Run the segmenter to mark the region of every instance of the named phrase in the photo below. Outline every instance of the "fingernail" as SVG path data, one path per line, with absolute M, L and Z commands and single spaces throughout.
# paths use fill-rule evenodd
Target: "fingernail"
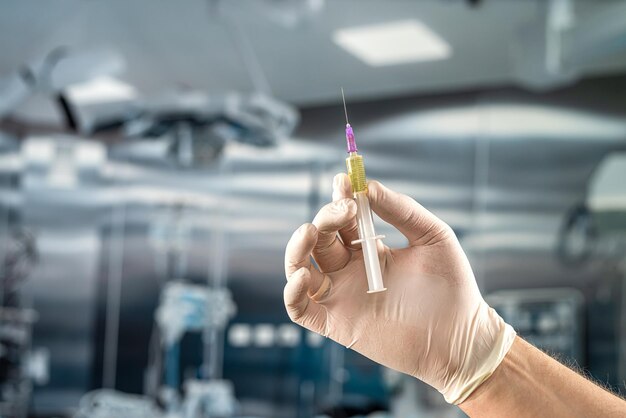
M 342 179 L 342 175 L 340 174 L 336 174 L 333 180 L 333 188 L 337 189 L 341 185 Z

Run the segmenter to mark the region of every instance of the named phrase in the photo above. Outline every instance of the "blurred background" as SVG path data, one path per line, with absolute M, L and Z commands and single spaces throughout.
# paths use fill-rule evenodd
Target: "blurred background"
M 347 349 L 293 325 L 283 309 L 283 249 L 292 232 L 330 200 L 333 174 L 345 170 L 344 116 L 340 88 L 345 88 L 348 112 L 370 177 L 411 196 L 451 225 L 469 256 L 485 299 L 525 338 L 618 392 L 626 386 L 626 1 L 566 0 L 487 0 L 375 1 L 371 0 L 125 1 L 61 0 L 49 2 L 3 1 L 0 11 L 0 417 L 404 417 L 461 417 L 436 391 L 413 379 L 386 369 Z M 389 246 L 406 245 L 397 232 L 377 219 L 377 227 Z

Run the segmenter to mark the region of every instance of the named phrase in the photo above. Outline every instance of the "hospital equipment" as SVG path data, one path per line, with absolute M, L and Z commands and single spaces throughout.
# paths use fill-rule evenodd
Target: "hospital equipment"
M 39 347 L 33 347 L 32 340 L 33 327 L 39 318 L 39 314 L 31 308 L 31 304 L 23 289 L 39 259 L 35 236 L 22 227 L 8 225 L 8 219 L 20 219 L 16 213 L 2 208 L 0 212 L 0 418 L 27 418 L 32 393 L 35 385 L 45 385 L 49 380 L 49 358 L 48 351 Z
M 107 48 L 98 48 L 87 51 L 76 50 L 65 46 L 60 46 L 53 49 L 43 56 L 22 64 L 18 70 L 7 76 L 0 78 L 0 116 L 4 117 L 12 112 L 30 97 L 36 94 L 45 94 L 55 98 L 70 86 L 79 83 L 84 83 L 102 77 L 109 77 L 121 73 L 125 68 L 125 60 L 117 51 Z
M 342 88 L 342 95 L 346 120 L 346 126 L 345 131 L 346 135 L 348 158 L 346 158 L 347 169 L 353 193 L 357 206 L 357 219 L 359 235 L 359 239 L 352 242 L 352 245 L 361 243 L 369 289 L 367 293 L 372 293 L 385 291 L 377 248 L 377 241 L 385 237 L 382 235 L 376 235 L 373 222 L 372 214 L 367 194 L 368 192 L 363 157 L 356 152 L 358 151 L 352 127 L 349 123 L 348 119 L 344 93 Z
M 573 208 L 564 220 L 557 243 L 557 255 L 565 265 L 580 266 L 593 261 L 601 260 L 605 263 L 609 262 L 621 276 L 621 283 L 617 288 L 618 321 L 616 338 L 618 347 L 616 351 L 618 374 L 618 381 L 623 381 L 626 376 L 626 223 L 626 188 L 622 180 L 626 172 L 626 153 L 619 151 L 607 155 L 598 165 L 590 178 L 584 203 Z
M 87 393 L 81 398 L 78 411 L 74 414 L 73 418 L 100 418 L 121 417 L 146 418 L 161 418 L 163 415 L 155 402 L 151 399 L 139 395 L 127 394 L 109 389 L 99 389 Z
M 558 354 L 564 358 L 571 359 L 580 363 L 584 362 L 583 320 L 584 316 L 584 296 L 580 291 L 574 288 L 536 288 L 534 289 L 511 289 L 495 291 L 486 296 L 485 300 L 527 341 L 545 351 Z

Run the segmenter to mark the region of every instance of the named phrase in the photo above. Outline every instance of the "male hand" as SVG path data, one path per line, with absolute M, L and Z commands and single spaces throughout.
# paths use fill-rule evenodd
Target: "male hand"
M 397 228 L 409 241 L 406 248 L 390 248 L 379 242 L 379 254 L 386 292 L 369 294 L 360 244 L 352 247 L 351 242 L 359 238 L 356 220 L 356 208 L 348 178 L 344 173 L 335 177 L 333 187 L 333 201 L 321 209 L 311 224 L 302 225 L 293 235 L 286 247 L 285 268 L 288 281 L 284 290 L 284 299 L 288 314 L 293 321 L 360 353 L 385 366 L 406 373 L 426 382 L 440 391 L 450 403 L 460 403 L 491 375 L 507 353 L 515 337 L 515 332 L 483 300 L 466 256 L 450 227 L 409 197 L 393 191 L 374 181 L 368 183 L 370 207 L 382 219 Z M 310 256 L 316 260 L 319 270 L 311 264 Z

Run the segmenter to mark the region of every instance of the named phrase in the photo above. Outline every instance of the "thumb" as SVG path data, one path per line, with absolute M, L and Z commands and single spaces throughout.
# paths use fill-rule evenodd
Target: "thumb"
M 432 244 L 441 240 L 453 233 L 448 225 L 410 197 L 392 190 L 375 181 L 370 181 L 368 184 L 368 195 L 372 209 L 381 219 L 397 228 L 408 240 L 410 246 L 419 246 Z

